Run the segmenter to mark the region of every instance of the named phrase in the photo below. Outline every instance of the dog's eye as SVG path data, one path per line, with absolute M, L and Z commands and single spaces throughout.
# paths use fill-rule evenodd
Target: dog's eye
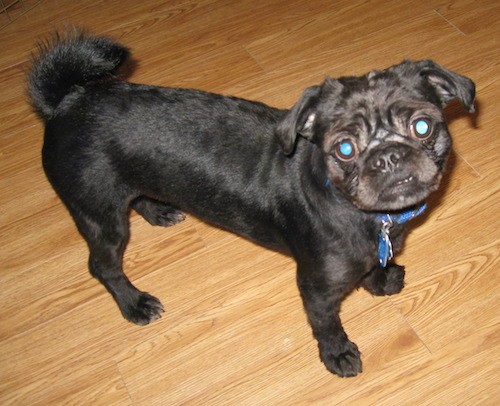
M 427 139 L 432 133 L 432 126 L 431 121 L 425 118 L 419 118 L 415 120 L 414 120 L 411 126 L 411 131 L 413 136 L 420 139 Z
M 345 139 L 336 144 L 335 151 L 336 156 L 341 160 L 345 161 L 349 161 L 355 157 L 356 151 L 354 143 L 351 140 Z

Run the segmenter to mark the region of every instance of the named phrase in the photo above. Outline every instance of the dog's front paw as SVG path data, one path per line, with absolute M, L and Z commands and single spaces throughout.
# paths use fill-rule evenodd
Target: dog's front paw
M 361 355 L 356 345 L 347 339 L 346 339 L 342 342 L 338 342 L 319 345 L 320 351 L 320 358 L 329 371 L 341 377 L 352 377 L 362 372 L 362 366 Z
M 385 268 L 381 268 L 379 267 L 373 270 L 362 280 L 361 285 L 368 291 L 374 295 L 378 296 L 391 295 L 398 293 L 404 288 L 404 278 L 405 274 L 404 267 L 394 264 L 390 264 Z
M 160 318 L 162 313 L 164 312 L 164 308 L 159 299 L 145 292 L 140 292 L 135 301 L 121 307 L 123 315 L 128 321 L 138 325 L 146 325 Z
M 383 285 L 383 290 L 385 295 L 391 295 L 399 293 L 404 287 L 404 280 L 405 272 L 404 267 L 394 264 L 389 264 L 385 270 L 386 274 L 386 282 L 384 287 Z

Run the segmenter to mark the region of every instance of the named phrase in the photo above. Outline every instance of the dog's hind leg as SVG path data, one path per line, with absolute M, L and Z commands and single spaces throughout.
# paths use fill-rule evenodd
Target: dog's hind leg
M 162 226 L 166 227 L 174 225 L 184 220 L 186 216 L 183 212 L 163 202 L 144 196 L 140 196 L 132 201 L 131 207 L 143 217 L 151 224 L 157 226 Z
M 162 304 L 157 298 L 139 290 L 132 284 L 124 273 L 122 267 L 123 255 L 129 236 L 127 211 L 125 206 L 121 212 L 114 208 L 108 211 L 100 210 L 101 214 L 90 214 L 79 211 L 74 217 L 80 232 L 87 242 L 90 251 L 89 262 L 90 273 L 101 282 L 112 295 L 117 303 L 124 317 L 131 322 L 140 325 L 145 325 L 159 318 L 164 310 Z M 101 213 L 107 212 L 105 216 Z

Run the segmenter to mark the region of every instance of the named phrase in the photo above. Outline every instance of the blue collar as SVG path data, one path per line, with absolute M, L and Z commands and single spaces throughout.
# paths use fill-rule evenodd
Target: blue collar
M 390 231 L 394 224 L 403 224 L 423 213 L 427 207 L 426 203 L 423 203 L 422 205 L 414 209 L 395 214 L 382 214 L 375 216 L 376 220 L 381 222 L 381 227 L 378 236 L 378 258 L 381 266 L 386 267 L 389 260 L 393 259 L 393 249 L 390 237 Z
M 423 213 L 427 207 L 426 203 L 423 203 L 422 205 L 414 209 L 395 214 L 381 214 L 376 216 L 376 220 L 393 224 L 403 224 Z

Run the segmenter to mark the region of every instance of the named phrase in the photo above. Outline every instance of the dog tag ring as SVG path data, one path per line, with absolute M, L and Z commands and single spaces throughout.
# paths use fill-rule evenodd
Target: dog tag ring
M 378 258 L 382 267 L 386 267 L 389 260 L 393 258 L 393 247 L 390 238 L 390 230 L 394 224 L 403 224 L 424 212 L 427 206 L 424 202 L 422 205 L 414 209 L 397 214 L 384 214 L 376 216 L 376 220 L 381 222 L 381 227 L 378 236 Z

